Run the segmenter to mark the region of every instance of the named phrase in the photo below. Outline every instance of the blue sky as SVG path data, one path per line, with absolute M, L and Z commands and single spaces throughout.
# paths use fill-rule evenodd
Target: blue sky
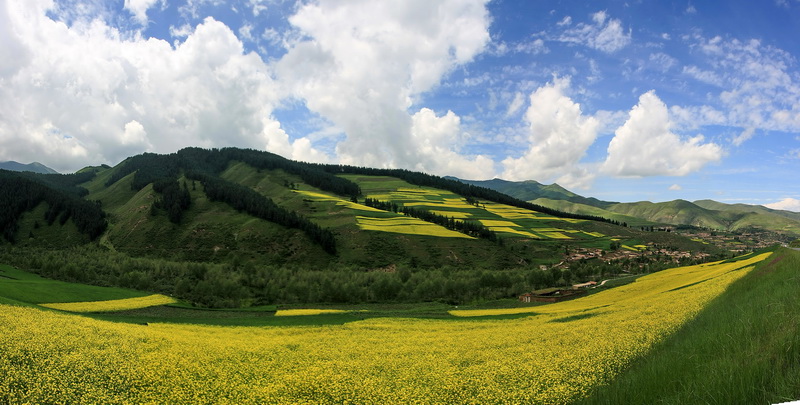
M 800 94 L 800 0 L 730 1 L 613 1 L 407 0 L 397 1 L 165 0 L 87 1 L 7 0 L 0 2 L 0 160 L 39 161 L 65 173 L 99 163 L 116 164 L 127 156 L 145 152 L 170 153 L 187 146 L 215 147 L 236 146 L 268 150 L 296 160 L 411 169 L 471 179 L 498 178 L 557 183 L 580 194 L 615 201 L 702 199 L 759 204 L 800 211 Z

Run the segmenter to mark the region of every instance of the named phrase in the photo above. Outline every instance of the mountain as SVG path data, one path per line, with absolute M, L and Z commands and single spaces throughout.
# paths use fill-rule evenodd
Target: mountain
M 23 164 L 13 161 L 7 161 L 5 162 L 0 162 L 0 169 L 19 172 L 23 172 L 26 171 L 35 173 L 46 174 L 57 174 L 58 172 L 40 163 L 35 162 L 28 164 Z
M 566 189 L 555 183 L 549 185 L 545 185 L 533 180 L 517 182 L 504 180 L 495 178 L 496 179 L 482 181 L 457 179 L 458 181 L 477 186 L 492 189 L 524 201 L 533 201 L 537 199 L 542 198 L 553 200 L 562 200 L 584 205 L 600 208 L 604 208 L 616 203 L 604 201 L 591 197 L 587 198 L 574 193 Z
M 620 225 L 627 217 L 594 207 L 595 211 L 573 212 L 517 199 L 492 189 L 419 172 L 296 162 L 268 152 L 233 148 L 213 149 L 187 148 L 171 154 L 146 153 L 128 158 L 116 166 L 91 166 L 71 175 L 0 171 L 0 223 L 4 231 L 0 243 L 0 261 L 34 270 L 51 278 L 141 289 L 178 296 L 203 306 L 225 307 L 282 302 L 446 301 L 454 303 L 514 296 L 534 288 L 550 287 L 597 274 L 663 268 L 670 257 L 644 257 L 638 262 L 604 262 L 600 265 L 542 272 L 540 265 L 564 264 L 565 255 L 600 254 L 620 250 L 641 252 L 636 246 L 658 246 L 676 251 L 724 255 L 723 249 L 668 232 L 648 232 Z M 565 189 L 544 186 L 539 189 L 570 197 Z
M 459 180 L 466 183 L 483 186 L 545 206 L 558 210 L 572 213 L 599 216 L 628 224 L 633 226 L 670 225 L 687 225 L 721 230 L 736 231 L 748 229 L 758 229 L 800 236 L 800 213 L 770 209 L 762 206 L 742 204 L 727 204 L 710 200 L 703 200 L 692 202 L 683 200 L 655 203 L 647 201 L 631 203 L 616 203 L 580 196 L 554 184 L 547 186 L 534 181 L 515 182 L 498 179 L 484 181 Z

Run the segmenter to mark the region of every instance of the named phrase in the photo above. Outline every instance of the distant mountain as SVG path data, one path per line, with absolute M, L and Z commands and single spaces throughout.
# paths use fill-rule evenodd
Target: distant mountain
M 693 203 L 699 206 L 708 209 L 723 211 L 730 211 L 763 214 L 773 214 L 800 221 L 800 213 L 796 212 L 772 209 L 759 205 L 737 204 L 726 204 L 711 200 L 698 200 Z
M 58 172 L 38 162 L 34 162 L 29 164 L 24 164 L 13 161 L 8 161 L 4 162 L 0 162 L 0 169 L 12 171 L 23 172 L 25 171 L 43 174 L 57 174 Z
M 495 178 L 495 179 L 482 181 L 472 180 L 456 179 L 464 183 L 487 188 L 492 189 L 515 198 L 525 201 L 532 201 L 542 198 L 553 200 L 563 200 L 579 204 L 600 208 L 604 208 L 617 203 L 604 201 L 594 198 L 581 196 L 570 191 L 555 183 L 549 185 L 545 185 L 533 180 L 517 182 Z
M 465 183 L 492 189 L 522 200 L 561 211 L 578 214 L 597 216 L 627 223 L 632 226 L 640 226 L 664 224 L 675 225 L 687 225 L 724 230 L 738 230 L 754 228 L 778 232 L 800 235 L 800 213 L 772 209 L 757 205 L 737 204 L 727 204 L 710 200 L 701 200 L 693 202 L 678 200 L 656 203 L 645 201 L 630 203 L 620 203 L 604 201 L 589 197 L 584 197 L 565 189 L 557 184 L 545 185 L 532 180 L 516 182 L 499 179 L 482 181 L 458 180 Z

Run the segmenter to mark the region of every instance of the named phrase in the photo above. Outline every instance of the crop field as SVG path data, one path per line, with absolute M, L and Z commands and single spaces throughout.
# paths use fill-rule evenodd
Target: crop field
M 359 183 L 367 198 L 388 201 L 407 207 L 427 209 L 437 214 L 463 220 L 477 220 L 492 231 L 507 237 L 520 237 L 544 240 L 595 240 L 607 237 L 599 232 L 588 232 L 559 227 L 558 224 L 570 225 L 585 222 L 581 220 L 554 217 L 550 215 L 515 207 L 489 202 L 481 202 L 476 205 L 468 204 L 465 199 L 451 192 L 425 187 L 414 187 L 397 179 L 383 178 L 379 182 L 374 178 L 365 176 L 345 175 L 344 177 Z M 375 222 L 363 223 L 359 218 L 359 226 L 363 229 L 390 232 L 411 233 L 424 232 L 432 229 L 417 228 L 413 230 L 394 227 L 387 227 Z M 446 236 L 442 231 L 432 234 L 436 236 Z
M 173 298 L 159 294 L 149 295 L 150 296 L 123 299 L 99 301 L 77 302 L 55 303 L 49 303 L 39 304 L 40 306 L 63 311 L 74 312 L 103 312 L 129 310 L 176 303 L 177 301 Z
M 417 219 L 400 215 L 400 216 L 385 218 L 379 218 L 360 216 L 356 217 L 358 225 L 361 229 L 405 234 L 409 234 L 430 236 L 462 238 L 475 239 L 465 234 L 447 229 L 441 226 L 437 225 Z
M 354 203 L 338 197 L 325 193 L 302 190 L 293 190 L 294 192 L 318 201 L 328 201 L 333 202 L 340 206 L 359 211 L 376 212 L 383 212 L 375 208 L 360 204 Z
M 335 309 L 286 309 L 276 311 L 275 316 L 309 316 L 325 314 L 333 314 L 346 313 L 350 311 Z
M 733 262 L 722 262 L 667 270 L 639 278 L 636 282 L 571 301 L 531 307 L 532 312 L 519 314 L 520 309 L 454 313 L 450 319 L 374 318 L 339 325 L 267 327 L 228 327 L 159 323 L 140 325 L 100 321 L 78 315 L 28 307 L 0 305 L 0 397 L 11 403 L 307 403 L 566 403 L 582 397 L 594 387 L 612 380 L 633 360 L 647 353 L 653 345 L 672 333 L 759 261 L 766 259 L 768 253 Z M 511 319 L 494 316 L 514 313 L 519 316 Z

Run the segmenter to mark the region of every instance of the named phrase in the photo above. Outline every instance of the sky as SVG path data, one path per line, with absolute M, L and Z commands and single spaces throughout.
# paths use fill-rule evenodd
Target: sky
M 115 165 L 127 157 L 146 152 L 171 153 L 185 147 L 243 147 L 269 151 L 294 160 L 406 169 L 476 180 L 496 178 L 556 183 L 579 194 L 611 201 L 657 201 L 710 199 L 800 211 L 800 22 L 800 0 L 653 1 L 441 0 L 235 0 L 66 0 L 0 0 L 0 161 L 39 162 L 64 173 L 99 164 Z

